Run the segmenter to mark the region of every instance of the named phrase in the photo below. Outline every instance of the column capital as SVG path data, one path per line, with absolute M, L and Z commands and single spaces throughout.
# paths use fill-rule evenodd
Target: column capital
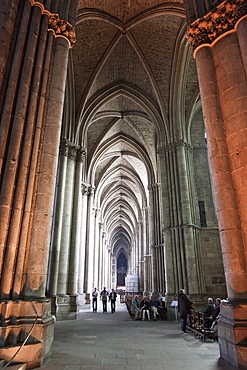
M 86 153 L 84 148 L 81 147 L 77 149 L 77 159 L 76 157 L 77 162 L 82 163 L 84 162 L 85 155 Z
M 75 30 L 74 26 L 67 21 L 65 20 L 60 19 L 59 14 L 53 13 L 52 13 L 46 9 L 42 3 L 38 1 L 30 0 L 31 4 L 31 6 L 38 6 L 41 10 L 42 14 L 46 14 L 48 17 L 48 31 L 52 31 L 54 33 L 55 37 L 62 37 L 66 39 L 69 43 L 71 48 L 75 43 L 76 41 Z
M 155 183 L 148 185 L 148 190 L 153 191 L 158 190 L 161 186 L 161 184 L 159 183 Z
M 77 149 L 75 145 L 71 144 L 69 145 L 68 158 L 74 161 L 77 159 Z
M 60 142 L 59 152 L 60 156 L 63 156 L 68 157 L 69 153 L 69 144 L 67 140 L 66 139 L 62 139 Z
M 83 162 L 83 156 L 85 156 L 85 150 L 78 145 L 64 138 L 62 140 L 61 138 L 59 150 L 60 152 L 60 156 L 65 156 L 73 160 L 80 161 L 80 157 L 81 157 Z
M 193 22 L 188 29 L 187 38 L 190 43 L 193 50 L 194 50 L 199 46 L 205 44 L 210 44 L 220 36 L 225 33 L 235 28 L 237 22 L 243 17 L 247 15 L 247 0 L 227 0 L 224 1 L 203 17 Z
M 94 195 L 94 193 L 95 187 L 88 183 L 82 182 L 81 185 L 82 196 L 83 195 L 87 196 L 86 195 L 90 196 Z
M 183 139 L 179 139 L 176 141 L 174 141 L 167 144 L 164 148 L 165 152 L 168 152 L 175 149 L 183 147 L 183 148 L 192 149 L 192 146 L 188 143 L 183 140 Z

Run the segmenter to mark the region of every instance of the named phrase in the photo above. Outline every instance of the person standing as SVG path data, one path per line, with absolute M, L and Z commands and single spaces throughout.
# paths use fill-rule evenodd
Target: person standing
M 109 300 L 111 303 L 111 313 L 114 313 L 115 311 L 115 306 L 116 302 L 117 294 L 114 290 L 113 288 L 109 296 Z
M 97 303 L 98 293 L 97 288 L 94 288 L 93 292 L 92 293 L 93 312 L 97 312 Z
M 100 296 L 102 301 L 103 309 L 103 313 L 106 312 L 107 312 L 107 301 L 108 293 L 106 289 L 106 287 L 104 287 L 100 294 Z
M 192 304 L 188 297 L 185 293 L 185 291 L 184 289 L 180 289 L 178 296 L 178 312 L 180 313 L 180 317 L 182 320 L 182 326 L 181 328 L 183 332 L 187 332 L 186 331 L 187 315 L 189 314 L 192 307 Z

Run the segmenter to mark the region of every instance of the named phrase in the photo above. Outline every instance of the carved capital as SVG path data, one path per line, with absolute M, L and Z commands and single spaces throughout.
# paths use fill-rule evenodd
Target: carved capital
M 48 25 L 48 30 L 52 30 L 55 34 L 57 36 L 63 37 L 67 39 L 70 43 L 72 47 L 75 42 L 76 42 L 75 31 L 73 26 L 68 22 L 60 19 L 58 14 L 50 14 L 48 18 L 48 22 L 49 26 Z
M 94 186 L 90 186 L 88 189 L 88 195 L 90 196 L 94 196 L 95 188 Z
M 73 160 L 75 161 L 77 157 L 77 150 L 76 146 L 75 146 L 71 144 L 70 143 L 69 150 L 69 156 L 68 154 L 69 159 Z
M 68 157 L 69 153 L 69 144 L 67 140 L 66 139 L 62 139 L 60 143 L 60 145 L 59 152 L 60 156 L 64 156 Z
M 247 0 L 226 0 L 216 7 L 210 12 L 208 14 L 192 23 L 189 28 L 187 34 L 187 38 L 190 43 L 193 50 L 195 50 L 199 46 L 205 44 L 210 44 L 220 36 L 228 31 L 233 30 L 236 24 L 243 16 L 247 15 Z
M 160 189 L 161 185 L 160 183 L 154 183 L 149 185 L 148 186 L 148 190 L 152 191 L 156 191 L 156 190 Z
M 79 148 L 77 151 L 77 162 L 83 163 L 84 161 L 86 152 L 85 151 L 83 148 Z
M 46 10 L 44 6 L 41 2 L 33 0 L 30 0 L 32 6 L 37 6 L 41 9 L 42 13 L 42 14 L 46 14 L 48 17 L 48 30 L 49 30 L 53 31 L 56 37 L 63 37 L 65 38 L 69 41 L 71 48 L 76 41 L 75 32 L 74 26 L 67 21 L 66 20 L 62 20 L 60 19 L 58 14 L 51 13 L 50 11 Z
M 84 184 L 82 184 L 81 187 L 82 195 L 87 196 L 88 194 L 88 186 L 87 186 Z

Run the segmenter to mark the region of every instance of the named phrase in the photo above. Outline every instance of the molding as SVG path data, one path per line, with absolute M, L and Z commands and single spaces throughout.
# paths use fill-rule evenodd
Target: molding
M 206 44 L 212 44 L 217 38 L 226 33 L 234 29 L 238 21 L 247 14 L 247 0 L 226 0 L 216 7 L 210 12 L 203 17 L 193 22 L 189 27 L 187 33 L 187 38 L 190 43 L 192 49 L 194 50 L 201 45 Z

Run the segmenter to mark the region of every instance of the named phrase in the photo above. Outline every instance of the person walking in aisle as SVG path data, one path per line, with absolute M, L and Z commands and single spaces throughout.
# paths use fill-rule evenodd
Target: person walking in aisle
M 115 306 L 116 302 L 117 294 L 114 290 L 113 288 L 109 296 L 109 300 L 111 303 L 111 313 L 114 313 L 115 311 Z
M 97 312 L 97 303 L 98 293 L 97 288 L 94 288 L 93 292 L 92 293 L 92 300 L 93 312 Z
M 107 304 L 108 290 L 107 292 L 106 287 L 104 287 L 100 294 L 101 299 L 100 297 L 101 301 L 102 300 L 103 309 L 103 313 L 106 312 L 107 312 Z

